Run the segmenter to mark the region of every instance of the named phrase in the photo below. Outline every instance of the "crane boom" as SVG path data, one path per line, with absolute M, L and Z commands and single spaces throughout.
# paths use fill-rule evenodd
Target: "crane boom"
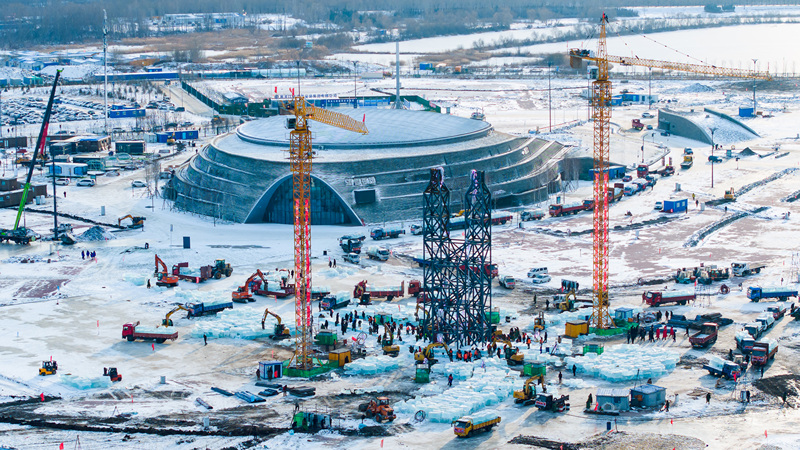
M 347 115 L 327 110 L 310 105 L 311 114 L 307 117 L 312 120 L 343 129 L 363 134 L 368 134 L 368 130 L 365 124 L 354 119 Z

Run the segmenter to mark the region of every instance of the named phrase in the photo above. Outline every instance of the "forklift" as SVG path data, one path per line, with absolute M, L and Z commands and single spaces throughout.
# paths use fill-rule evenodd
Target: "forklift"
M 103 376 L 108 376 L 112 382 L 118 382 L 122 380 L 122 376 L 121 375 L 115 367 L 107 368 L 104 367 L 104 371 Z
M 42 376 L 49 375 L 53 375 L 57 373 L 58 366 L 56 361 L 43 361 L 42 366 L 39 370 L 39 375 Z

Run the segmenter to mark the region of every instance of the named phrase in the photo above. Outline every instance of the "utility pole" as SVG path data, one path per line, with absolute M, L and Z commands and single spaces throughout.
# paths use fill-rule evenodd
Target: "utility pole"
M 108 135 L 108 116 L 107 93 L 108 78 L 107 73 L 107 35 L 108 31 L 107 26 L 107 14 L 104 8 L 103 31 L 103 53 L 104 75 L 104 129 L 105 135 Z
M 649 78 L 648 99 L 648 109 L 651 109 L 653 101 L 652 100 L 652 68 L 648 68 L 649 70 Z
M 548 103 L 549 123 L 549 127 L 548 132 L 552 132 L 552 104 L 551 97 L 552 93 L 551 88 L 551 62 L 548 62 Z
M 357 109 L 357 61 L 353 61 L 354 69 L 353 73 L 354 75 L 354 108 Z
M 712 147 L 711 151 L 712 155 L 711 162 L 711 188 L 715 187 L 714 186 L 714 150 L 715 146 L 714 141 L 714 132 L 715 132 L 717 128 L 715 127 L 710 127 L 709 129 L 711 132 L 711 143 Z
M 58 198 L 56 190 L 56 178 L 55 161 L 54 157 L 51 151 L 51 160 L 53 187 L 53 197 L 54 203 L 53 207 L 54 227 L 54 239 L 56 242 L 59 238 L 57 214 L 57 198 Z
M 399 39 L 396 43 L 396 75 L 395 73 L 396 79 L 396 97 L 394 107 L 394 109 L 402 109 L 403 106 L 401 102 L 400 95 L 400 69 L 399 46 Z
M 756 98 L 756 79 L 754 76 L 753 81 L 753 114 L 755 117 L 757 110 L 756 112 L 757 107 Z M 754 64 L 754 74 L 756 71 L 756 64 L 758 59 L 754 58 L 752 60 Z

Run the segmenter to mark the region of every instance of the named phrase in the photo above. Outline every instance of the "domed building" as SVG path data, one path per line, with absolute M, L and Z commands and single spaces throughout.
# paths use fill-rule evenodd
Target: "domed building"
M 487 122 L 431 112 L 388 109 L 352 109 L 339 111 L 365 123 L 370 132 L 366 136 L 310 120 L 314 153 L 312 169 L 311 223 L 319 225 L 356 225 L 398 220 L 422 219 L 422 193 L 427 184 L 431 168 L 444 166 L 446 181 L 452 192 L 450 208 L 458 209 L 471 169 L 484 171 L 497 208 L 529 204 L 545 200 L 550 192 L 560 191 L 559 161 L 566 151 L 560 143 L 496 132 Z M 276 116 L 242 124 L 234 132 L 217 137 L 177 172 L 172 182 L 176 208 L 233 221 L 251 223 L 293 223 L 292 180 L 288 159 L 289 137 L 285 116 Z

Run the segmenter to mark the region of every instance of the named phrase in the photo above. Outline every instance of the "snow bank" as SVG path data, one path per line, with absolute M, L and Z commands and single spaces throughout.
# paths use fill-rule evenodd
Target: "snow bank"
M 69 374 L 63 374 L 59 376 L 59 381 L 63 384 L 80 390 L 84 390 L 96 388 L 107 388 L 113 384 L 108 377 L 98 377 L 92 378 L 76 376 Z
M 594 353 L 588 353 L 583 356 L 565 358 L 566 367 L 570 369 L 574 363 L 579 372 L 613 382 L 631 381 L 637 378 L 650 378 L 662 376 L 672 371 L 680 359 L 680 355 L 674 351 L 658 348 L 645 348 L 636 344 L 620 344 L 605 348 L 602 356 Z
M 125 281 L 133 284 L 136 286 L 143 286 L 145 285 L 148 278 L 147 276 L 135 275 L 127 274 L 124 278 Z

